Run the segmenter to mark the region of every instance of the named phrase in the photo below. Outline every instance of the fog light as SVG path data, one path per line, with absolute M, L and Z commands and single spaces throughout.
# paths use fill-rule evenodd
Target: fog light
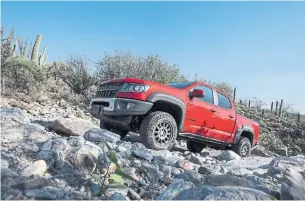
M 121 109 L 130 109 L 134 107 L 136 105 L 133 103 L 123 101 L 119 101 L 118 104 L 118 108 Z

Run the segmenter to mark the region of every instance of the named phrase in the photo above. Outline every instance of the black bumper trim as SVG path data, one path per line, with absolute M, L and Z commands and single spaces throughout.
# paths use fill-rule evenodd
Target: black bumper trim
M 110 98 L 101 99 L 103 98 L 96 98 L 91 101 L 90 108 L 91 106 L 90 111 L 91 115 L 99 119 L 100 119 L 104 116 L 126 116 L 143 115 L 147 113 L 152 107 L 154 103 L 142 101 L 130 99 L 118 98 L 108 99 Z M 127 109 L 123 107 L 128 104 L 128 103 L 133 106 Z M 105 106 L 105 103 L 109 103 L 109 107 Z

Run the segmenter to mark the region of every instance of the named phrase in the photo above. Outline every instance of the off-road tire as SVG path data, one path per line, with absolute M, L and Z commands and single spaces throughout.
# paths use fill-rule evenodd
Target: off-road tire
M 142 122 L 140 128 L 140 137 L 141 141 L 145 146 L 147 148 L 157 150 L 170 150 L 175 144 L 177 136 L 177 124 L 174 118 L 168 113 L 160 111 L 156 111 L 149 114 L 148 114 Z M 162 123 L 167 123 L 171 128 L 171 129 L 169 133 L 170 137 L 169 138 L 168 143 L 162 145 L 158 143 L 155 137 L 155 132 L 156 128 Z
M 121 136 L 121 138 L 123 138 L 127 135 L 129 131 L 124 130 L 120 129 L 117 128 L 107 123 L 102 120 L 100 120 L 100 128 L 108 130 L 117 134 Z
M 189 141 L 188 139 L 187 144 L 187 149 L 192 152 L 195 153 L 199 153 L 207 146 L 204 144 L 192 141 Z
M 240 156 L 242 157 L 246 157 L 250 155 L 251 153 L 251 143 L 249 139 L 250 138 L 244 137 L 240 137 L 240 138 L 236 144 L 234 145 L 232 150 Z

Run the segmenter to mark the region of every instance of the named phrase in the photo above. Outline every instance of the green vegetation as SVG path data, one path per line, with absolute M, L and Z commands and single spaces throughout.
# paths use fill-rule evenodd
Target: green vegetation
M 3 27 L 1 30 L 1 66 L 6 72 L 0 76 L 6 81 L 1 83 L 3 90 L 12 92 L 16 90 L 25 93 L 30 93 L 31 83 L 35 84 L 48 91 L 51 86 L 42 87 L 45 83 L 41 81 L 41 78 L 57 80 L 60 80 L 70 87 L 73 94 L 80 95 L 88 97 L 89 93 L 89 89 L 92 85 L 96 85 L 100 82 L 105 80 L 129 77 L 133 77 L 143 79 L 150 80 L 164 84 L 171 82 L 198 81 L 204 82 L 218 88 L 225 93 L 232 97 L 233 93 L 233 89 L 228 83 L 216 83 L 200 78 L 196 74 L 194 78 L 188 79 L 181 73 L 179 68 L 175 65 L 170 64 L 165 61 L 158 55 L 150 55 L 146 57 L 141 57 L 133 55 L 130 51 L 126 52 L 116 51 L 113 55 L 109 54 L 105 54 L 99 61 L 95 62 L 96 69 L 93 73 L 89 73 L 89 59 L 82 56 L 71 55 L 66 61 L 57 61 L 52 64 L 47 64 L 46 45 L 38 58 L 42 37 L 42 33 L 38 34 L 32 48 L 27 41 L 23 41 L 15 35 L 13 28 L 5 39 Z M 35 73 L 29 77 L 29 81 L 25 80 L 30 73 Z M 22 82 L 27 82 L 26 87 L 22 87 Z M 16 80 L 18 84 L 13 85 L 8 83 L 14 83 Z M 19 81 L 16 77 L 23 77 Z M 15 73 L 19 76 L 10 76 Z M 18 72 L 19 68 L 24 70 Z M 37 83 L 34 82 L 37 77 Z
M 91 154 L 90 156 L 94 161 L 96 165 L 96 168 L 91 175 L 92 178 L 98 183 L 101 188 L 102 195 L 103 193 L 104 195 L 107 188 L 124 188 L 125 180 L 131 180 L 135 182 L 139 182 L 135 178 L 123 172 L 119 164 L 115 151 L 111 150 L 111 148 L 106 144 L 108 143 L 104 143 L 108 149 L 107 156 L 110 161 L 107 165 L 106 170 L 106 171 L 101 167 L 98 156 Z M 113 163 L 114 165 L 114 169 L 116 170 L 110 170 Z M 106 182 L 107 180 L 107 186 L 106 184 L 105 186 Z

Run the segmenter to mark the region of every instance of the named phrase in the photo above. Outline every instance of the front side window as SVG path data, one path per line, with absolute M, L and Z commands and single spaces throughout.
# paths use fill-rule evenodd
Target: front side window
M 220 93 L 217 92 L 218 102 L 218 106 L 222 107 L 223 108 L 230 109 L 232 108 L 231 105 L 229 98 L 228 98 Z
M 204 97 L 198 98 L 201 100 L 208 103 L 213 104 L 214 102 L 213 96 L 213 92 L 211 88 L 203 86 L 198 86 L 194 88 L 196 89 L 200 89 L 204 91 Z

